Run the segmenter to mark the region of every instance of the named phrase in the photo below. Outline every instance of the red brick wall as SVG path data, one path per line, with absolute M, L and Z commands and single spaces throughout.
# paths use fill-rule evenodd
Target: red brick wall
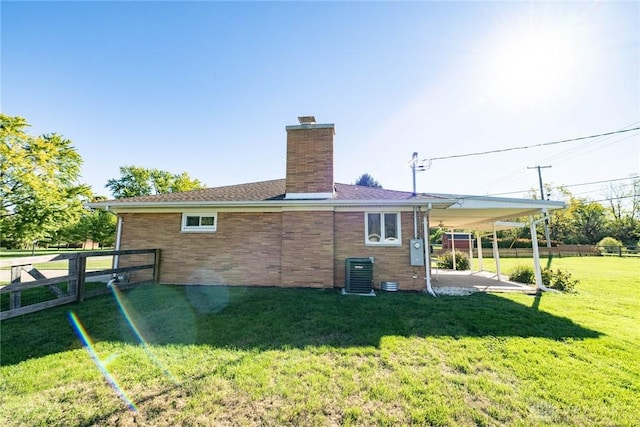
M 160 282 L 178 284 L 198 284 L 263 285 L 276 286 L 281 284 L 280 259 L 282 248 L 282 213 L 223 213 L 218 213 L 218 230 L 214 233 L 181 233 L 181 214 L 123 214 L 122 249 L 158 248 L 162 249 Z
M 332 193 L 334 184 L 333 177 L 333 143 L 334 127 L 305 127 L 299 128 L 287 129 L 287 154 L 286 193 Z
M 181 214 L 123 214 L 122 249 L 160 248 L 162 252 L 161 263 L 161 282 L 176 284 L 212 284 L 325 287 L 344 287 L 344 260 L 351 257 L 374 257 L 374 287 L 379 289 L 380 281 L 397 281 L 401 290 L 418 290 L 424 288 L 424 267 L 410 267 L 409 241 L 413 235 L 413 220 L 411 211 L 402 213 L 402 247 L 386 246 L 382 247 L 364 246 L 364 212 L 318 212 L 286 211 L 281 213 L 218 213 L 218 230 L 214 233 L 180 233 Z M 121 265 L 125 266 L 127 261 L 123 259 Z
M 410 257 L 409 240 L 413 238 L 413 214 L 409 212 L 402 212 L 401 219 L 402 247 L 389 246 L 365 246 L 364 225 L 365 212 L 335 212 L 335 244 L 334 273 L 336 286 L 343 287 L 345 276 L 345 259 L 355 257 L 374 257 L 373 274 L 374 288 L 378 289 L 381 281 L 397 281 L 401 290 L 419 290 L 425 288 L 424 279 L 425 271 L 424 267 L 414 267 L 410 265 Z
M 334 213 L 330 211 L 311 212 L 291 211 L 282 212 L 282 286 L 334 287 L 333 251 L 334 229 L 333 217 Z

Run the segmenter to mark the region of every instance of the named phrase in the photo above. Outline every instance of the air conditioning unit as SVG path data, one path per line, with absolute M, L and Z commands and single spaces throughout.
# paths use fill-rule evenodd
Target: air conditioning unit
M 368 294 L 372 294 L 373 292 L 372 286 L 373 282 L 373 260 L 370 258 L 347 258 L 345 261 L 345 290 L 347 293 Z

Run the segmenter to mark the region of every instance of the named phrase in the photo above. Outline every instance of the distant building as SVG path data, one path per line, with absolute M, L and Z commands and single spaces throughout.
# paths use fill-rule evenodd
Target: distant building
M 463 250 L 468 250 L 470 245 L 469 244 L 471 241 L 471 247 L 473 247 L 475 243 L 472 233 L 458 232 L 453 233 L 449 232 L 442 234 L 442 249 L 451 249 L 453 248 Z M 452 233 L 454 238 L 452 240 Z

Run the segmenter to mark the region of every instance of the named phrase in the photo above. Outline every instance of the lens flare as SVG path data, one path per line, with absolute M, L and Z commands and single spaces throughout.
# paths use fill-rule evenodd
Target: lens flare
M 176 385 L 180 385 L 179 381 L 174 376 L 164 365 L 151 350 L 139 329 L 136 325 L 125 304 L 124 304 L 121 291 L 115 286 L 110 287 L 116 301 L 117 305 L 126 321 L 127 326 L 131 329 L 136 339 L 140 344 L 145 352 L 153 363 Z
M 114 390 L 118 396 L 127 406 L 132 411 L 137 412 L 137 408 L 131 399 L 126 394 L 119 385 L 108 370 L 105 363 L 98 356 L 91 341 L 90 337 L 77 317 L 74 312 L 69 312 L 68 316 L 75 333 L 77 335 L 83 346 L 108 383 Z

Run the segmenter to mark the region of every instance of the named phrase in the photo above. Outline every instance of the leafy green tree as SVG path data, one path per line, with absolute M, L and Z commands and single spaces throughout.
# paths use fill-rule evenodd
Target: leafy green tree
M 200 189 L 204 188 L 204 184 L 196 179 L 191 179 L 186 171 L 179 174 L 172 174 L 169 172 L 157 169 L 152 169 L 134 166 L 133 165 L 120 167 L 121 178 L 117 179 L 109 179 L 106 185 L 116 199 L 132 197 L 180 192 Z
M 596 202 L 590 202 L 579 199 L 573 199 L 569 211 L 573 218 L 574 230 L 575 236 L 573 236 L 578 243 L 583 243 L 592 244 L 597 242 L 603 238 L 607 233 L 607 220 L 605 208 L 600 204 Z
M 2 229 L 3 239 L 24 244 L 41 240 L 47 237 L 57 230 L 77 220 L 83 210 L 83 203 L 90 195 L 89 187 L 78 182 L 82 160 L 70 141 L 54 133 L 35 137 L 27 134 L 28 122 L 22 117 L 0 114 L 0 229 Z
M 82 237 L 81 241 L 85 241 L 90 240 L 98 244 L 102 247 L 112 246 L 115 242 L 116 222 L 116 216 L 108 212 L 97 209 L 86 215 L 82 216 L 75 229 L 76 234 Z
M 83 215 L 73 224 L 59 231 L 54 237 L 53 243 L 63 243 L 75 245 L 81 245 L 90 240 L 101 247 L 113 246 L 115 240 L 116 224 L 117 220 L 116 215 L 106 211 L 85 209 Z M 92 199 L 92 203 L 107 199 L 102 196 L 97 196 Z
M 362 175 L 356 180 L 355 185 L 371 187 L 376 188 L 383 188 L 381 184 L 370 175 L 366 173 Z

